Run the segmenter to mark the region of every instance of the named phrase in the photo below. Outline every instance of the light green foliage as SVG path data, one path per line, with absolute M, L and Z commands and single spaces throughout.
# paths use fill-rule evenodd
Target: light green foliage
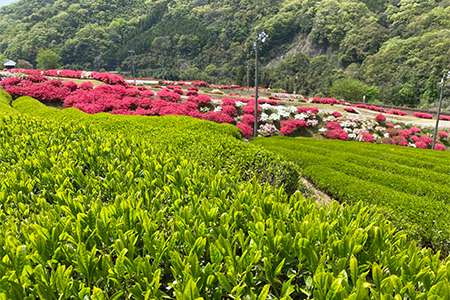
M 61 67 L 59 62 L 61 58 L 60 56 L 51 50 L 47 49 L 48 50 L 43 50 L 38 53 L 36 59 L 37 64 L 37 68 L 45 70 L 52 69 L 57 69 Z
M 43 116 L 53 118 L 59 121 L 68 122 L 77 122 L 96 126 L 108 132 L 114 133 L 118 132 L 124 134 L 148 139 L 154 146 L 172 153 L 181 154 L 185 157 L 197 162 L 206 167 L 212 166 L 218 170 L 239 176 L 241 180 L 249 180 L 255 176 L 263 183 L 268 183 L 274 186 L 283 186 L 288 193 L 292 193 L 297 189 L 299 177 L 298 167 L 294 164 L 281 159 L 276 155 L 257 146 L 251 145 L 241 141 L 242 134 L 235 126 L 228 124 L 218 124 L 214 122 L 203 121 L 189 117 L 181 116 L 150 117 L 144 116 L 122 116 L 105 113 L 90 115 L 73 108 L 61 110 L 50 108 L 29 97 L 23 97 L 14 101 L 13 106 L 18 110 L 36 116 Z M 198 134 L 199 130 L 204 134 Z
M 341 98 L 345 100 L 350 101 L 362 102 L 364 96 L 366 96 L 366 102 L 370 102 L 374 100 L 377 96 L 379 91 L 376 87 L 371 87 L 358 80 L 354 79 L 341 79 L 333 82 L 333 84 L 330 92 L 333 96 L 337 98 Z
M 445 216 L 450 213 L 449 182 L 450 167 L 448 166 L 449 154 L 410 148 L 401 148 L 388 145 L 376 145 L 357 142 L 347 142 L 332 140 L 321 140 L 302 138 L 293 139 L 289 138 L 276 137 L 267 139 L 258 139 L 254 142 L 264 146 L 268 149 L 281 154 L 290 160 L 296 162 L 302 169 L 302 173 L 321 189 L 337 199 L 352 203 L 360 201 L 379 207 L 398 226 L 404 229 L 424 246 L 431 246 L 448 254 L 450 250 L 450 223 Z
M 297 193 L 289 197 L 283 190 L 260 185 L 256 179 L 244 184 L 231 174 L 225 174 L 183 158 L 166 148 L 160 148 L 145 136 L 113 133 L 91 126 L 22 115 L 1 117 L 0 178 L 1 230 L 0 239 L 0 296 L 4 299 L 154 299 L 165 297 L 181 299 L 268 299 L 387 299 L 392 297 L 418 299 L 448 299 L 450 262 L 428 249 L 420 250 L 389 222 L 360 203 L 353 206 L 341 206 L 334 202 L 328 207 L 321 207 Z M 197 135 L 204 136 L 204 131 L 197 131 Z

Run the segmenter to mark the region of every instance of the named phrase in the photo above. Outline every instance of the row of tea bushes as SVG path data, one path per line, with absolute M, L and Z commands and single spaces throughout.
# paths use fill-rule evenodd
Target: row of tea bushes
M 424 246 L 428 246 L 442 250 L 444 254 L 448 254 L 450 249 L 450 222 L 447 216 L 450 214 L 448 180 L 450 173 L 446 171 L 447 165 L 442 164 L 446 156 L 437 155 L 434 163 L 428 151 L 412 148 L 402 148 L 402 152 L 398 154 L 391 153 L 389 148 L 400 149 L 398 147 L 331 140 L 320 140 L 304 138 L 294 138 L 274 137 L 267 139 L 257 139 L 254 143 L 263 145 L 268 149 L 283 155 L 288 159 L 298 164 L 302 169 L 303 175 L 311 181 L 321 190 L 338 200 L 354 203 L 361 201 L 369 205 L 376 205 L 398 226 L 404 229 Z M 447 153 L 447 163 L 450 157 Z
M 334 202 L 328 207 L 320 207 L 311 200 L 306 200 L 298 193 L 289 196 L 284 190 L 260 185 L 256 179 L 249 182 L 241 182 L 232 174 L 215 172 L 213 168 L 199 165 L 154 144 L 151 140 L 121 133 L 111 133 L 89 125 L 55 121 L 23 115 L 0 117 L 0 249 L 0 299 L 159 299 L 163 298 L 196 299 L 449 299 L 450 261 L 429 249 L 421 250 L 382 216 L 371 211 L 360 202 L 352 206 L 341 206 Z
M 121 133 L 134 136 L 151 141 L 154 147 L 169 148 L 174 152 L 199 163 L 203 166 L 211 166 L 216 170 L 232 173 L 240 177 L 244 182 L 256 176 L 261 183 L 268 183 L 274 186 L 283 186 L 290 195 L 297 189 L 299 182 L 299 176 L 298 168 L 293 164 L 282 159 L 277 155 L 265 150 L 261 147 L 246 143 L 241 140 L 242 134 L 235 126 L 204 121 L 184 116 L 170 116 L 158 117 L 113 115 L 106 113 L 102 113 L 93 115 L 87 114 L 74 108 L 59 110 L 55 108 L 50 108 L 29 97 L 21 97 L 13 102 L 13 106 L 19 111 L 30 115 L 48 117 L 63 122 L 73 122 L 83 124 L 89 124 L 108 132 Z

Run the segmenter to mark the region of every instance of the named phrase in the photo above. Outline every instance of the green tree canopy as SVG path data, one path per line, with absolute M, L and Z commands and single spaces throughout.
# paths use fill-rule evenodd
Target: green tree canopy
M 57 69 L 61 67 L 60 62 L 61 57 L 56 53 L 49 49 L 45 50 L 41 50 L 37 55 L 36 61 L 37 63 L 37 68 L 44 70 L 53 69 Z

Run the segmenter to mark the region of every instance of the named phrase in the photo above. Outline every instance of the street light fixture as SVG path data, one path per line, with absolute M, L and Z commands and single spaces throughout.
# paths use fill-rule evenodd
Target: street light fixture
M 254 123 L 254 136 L 256 139 L 257 135 L 257 125 L 258 123 L 257 118 L 258 98 L 258 43 L 264 43 L 269 36 L 264 32 L 262 32 L 257 38 L 254 43 L 255 53 L 255 102 Z
M 439 124 L 439 120 L 441 111 L 443 96 L 444 91 L 445 87 L 445 83 L 446 79 L 450 79 L 450 71 L 445 71 L 441 80 L 441 89 L 439 105 L 436 123 L 433 141 L 432 148 L 434 151 L 436 142 L 438 128 Z
M 136 83 L 135 70 L 134 63 L 134 59 L 133 55 L 135 54 L 135 51 L 131 49 L 130 51 L 129 49 L 129 52 L 131 56 L 132 65 L 132 69 L 134 81 L 135 85 Z

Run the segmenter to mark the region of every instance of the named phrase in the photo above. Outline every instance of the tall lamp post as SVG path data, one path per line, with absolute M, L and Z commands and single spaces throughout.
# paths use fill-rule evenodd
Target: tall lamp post
M 254 122 L 254 136 L 256 139 L 257 135 L 257 128 L 258 122 L 257 120 L 258 114 L 257 110 L 258 106 L 258 43 L 264 43 L 268 37 L 268 35 L 264 32 L 262 32 L 257 38 L 254 43 L 255 53 L 255 101 Z
M 129 52 L 131 56 L 132 65 L 132 69 L 134 81 L 135 85 L 136 83 L 135 71 L 134 62 L 134 56 L 133 56 L 135 53 L 135 51 L 131 49 L 130 51 L 129 49 Z
M 445 87 L 445 83 L 446 79 L 450 79 L 450 71 L 445 71 L 441 80 L 441 89 L 439 105 L 436 123 L 433 140 L 432 149 L 435 150 L 435 146 L 436 142 L 438 128 L 439 124 L 439 120 L 441 111 L 443 96 L 444 91 Z

